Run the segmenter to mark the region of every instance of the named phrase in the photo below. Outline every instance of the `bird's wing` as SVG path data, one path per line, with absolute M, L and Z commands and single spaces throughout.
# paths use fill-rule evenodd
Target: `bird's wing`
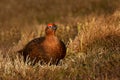
M 22 52 L 23 54 L 23 52 L 26 48 L 31 46 L 32 48 L 32 46 L 40 44 L 44 41 L 45 37 L 39 37 L 41 38 L 36 38 L 32 40 L 22 49 L 18 51 L 17 52 L 21 54 Z

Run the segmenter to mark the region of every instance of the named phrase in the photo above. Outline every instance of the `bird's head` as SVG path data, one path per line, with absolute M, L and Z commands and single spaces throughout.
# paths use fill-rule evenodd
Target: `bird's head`
M 48 24 L 45 30 L 47 36 L 48 35 L 54 35 L 57 29 L 57 26 L 54 24 Z

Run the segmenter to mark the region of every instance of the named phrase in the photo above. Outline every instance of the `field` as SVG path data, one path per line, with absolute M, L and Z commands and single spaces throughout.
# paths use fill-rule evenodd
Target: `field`
M 120 78 L 120 4 L 119 6 L 120 0 L 83 0 L 71 0 L 67 1 L 63 0 L 60 1 L 56 0 L 43 0 L 45 1 L 39 0 L 1 0 L 0 3 L 0 80 L 119 80 Z M 45 35 L 44 30 L 47 23 L 54 23 L 58 25 L 58 28 L 56 34 L 67 46 L 67 54 L 65 58 L 57 65 L 40 65 L 39 63 L 32 67 L 29 62 L 28 64 L 23 62 L 23 58 L 17 51 L 21 49 L 31 40 L 35 38 L 40 37 Z

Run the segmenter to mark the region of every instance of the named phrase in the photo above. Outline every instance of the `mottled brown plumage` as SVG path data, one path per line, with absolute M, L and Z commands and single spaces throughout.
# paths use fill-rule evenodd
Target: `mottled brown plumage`
M 25 62 L 27 57 L 28 56 L 32 62 L 33 59 L 35 64 L 37 62 L 40 60 L 40 62 L 43 62 L 47 64 L 49 63 L 52 64 L 58 64 L 59 61 L 65 57 L 66 53 L 66 48 L 64 43 L 60 40 L 59 40 L 55 34 L 55 32 L 57 28 L 58 27 L 54 24 L 48 24 L 48 25 L 45 30 L 45 37 L 43 37 L 37 38 L 29 42 L 23 49 L 24 50 L 19 51 L 20 53 L 21 51 L 24 57 Z

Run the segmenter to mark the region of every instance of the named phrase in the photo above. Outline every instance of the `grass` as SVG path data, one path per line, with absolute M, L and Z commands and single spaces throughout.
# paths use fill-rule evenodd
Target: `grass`
M 110 4 L 108 0 L 94 0 L 85 1 L 77 0 L 73 3 L 72 0 L 68 1 L 70 2 L 53 0 L 54 4 L 49 7 L 51 9 L 47 9 L 46 5 L 53 4 L 51 0 L 47 3 L 46 4 L 46 0 L 44 1 L 30 0 L 29 2 L 25 1 L 20 1 L 18 0 L 14 2 L 9 2 L 9 3 L 2 0 L 0 4 L 0 8 L 2 11 L 0 18 L 1 23 L 0 26 L 0 40 L 0 80 L 56 80 L 119 80 L 120 78 L 120 21 L 119 0 L 113 1 Z M 24 58 L 15 51 L 17 51 L 21 49 L 31 40 L 37 37 L 44 36 L 44 30 L 47 22 L 54 22 L 58 25 L 58 29 L 56 33 L 57 36 L 64 41 L 67 47 L 67 54 L 64 60 L 61 61 L 58 66 L 53 65 L 49 66 L 50 65 L 40 65 L 39 63 L 34 66 L 28 65 L 31 64 L 24 63 L 23 59 Z M 75 5 L 78 3 L 82 3 L 80 2 L 84 3 L 80 5 Z M 59 13 L 56 13 L 56 11 L 59 12 L 60 9 L 62 11 Z M 29 13 L 32 9 L 34 11 L 30 13 Z M 21 14 L 18 12 L 22 10 Z M 26 3 L 31 3 L 31 6 L 30 4 Z M 26 16 L 24 15 L 29 14 Z M 8 13 L 5 12 L 8 11 Z M 57 8 L 52 8 L 55 7 Z M 50 12 L 49 14 L 47 13 Z

